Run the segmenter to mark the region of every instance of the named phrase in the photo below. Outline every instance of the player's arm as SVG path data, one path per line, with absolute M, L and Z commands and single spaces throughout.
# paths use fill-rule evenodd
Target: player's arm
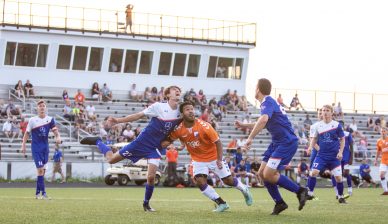
M 308 152 L 310 151 L 311 153 L 311 149 L 314 147 L 315 147 L 316 150 L 319 151 L 319 146 L 318 145 L 317 142 L 318 139 L 316 135 L 315 137 L 311 137 L 310 139 L 310 143 L 308 148 Z M 316 147 L 314 146 L 318 146 L 318 147 Z
M 62 142 L 61 143 L 61 138 L 57 127 L 54 127 L 52 130 L 52 131 L 54 134 L 56 141 L 57 144 L 61 144 Z
M 251 129 L 255 126 L 255 122 L 251 123 L 245 123 L 245 124 L 240 121 L 236 120 L 234 123 L 237 128 L 247 128 Z
M 376 166 L 378 162 L 379 157 L 380 157 L 381 152 L 382 151 L 378 150 L 377 151 L 374 164 Z
M 345 137 L 341 137 L 340 140 L 340 146 L 339 151 L 337 155 L 337 157 L 340 161 L 341 160 L 343 156 L 343 152 L 345 143 Z
M 22 143 L 21 150 L 24 155 L 26 151 L 26 143 L 29 138 L 29 134 L 30 135 L 28 131 L 27 130 L 24 134 L 22 141 Z
M 108 120 L 108 125 L 110 122 L 111 126 L 113 126 L 119 123 L 126 123 L 136 121 L 140 119 L 145 116 L 144 112 L 142 111 L 137 113 L 136 113 L 128 115 L 128 116 L 120 118 L 109 117 Z
M 254 126 L 253 129 L 250 134 L 245 145 L 248 150 L 252 144 L 253 139 L 265 126 L 268 121 L 269 118 L 267 114 L 263 114 L 265 115 L 260 116 Z
M 350 165 L 352 165 L 353 161 L 353 154 L 354 150 L 353 146 L 353 142 L 351 141 L 349 144 L 350 153 L 349 164 Z

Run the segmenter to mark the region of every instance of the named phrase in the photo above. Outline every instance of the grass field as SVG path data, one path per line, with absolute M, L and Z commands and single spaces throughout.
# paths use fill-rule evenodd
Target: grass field
M 319 201 L 310 201 L 302 211 L 297 211 L 297 200 L 294 194 L 281 190 L 285 200 L 290 207 L 279 216 L 270 216 L 274 204 L 268 195 L 265 189 L 251 189 L 254 199 L 254 203 L 251 207 L 247 207 L 240 192 L 234 189 L 217 189 L 218 193 L 229 203 L 231 209 L 224 213 L 213 214 L 214 204 L 202 195 L 198 189 L 194 188 L 179 189 L 171 188 L 156 188 L 151 204 L 158 211 L 154 213 L 144 213 L 141 205 L 144 192 L 144 188 L 129 187 L 127 188 L 54 188 L 48 189 L 48 193 L 53 199 L 49 201 L 34 199 L 34 188 L 0 188 L 0 224 L 24 223 L 117 223 L 199 223 L 207 224 L 220 223 L 226 224 L 265 223 L 297 223 L 318 224 L 345 223 L 349 224 L 360 223 L 387 223 L 388 217 L 388 196 L 380 196 L 381 189 L 354 189 L 354 194 L 348 201 L 347 205 L 341 205 L 333 198 L 333 189 L 317 189 L 316 193 L 319 197 Z

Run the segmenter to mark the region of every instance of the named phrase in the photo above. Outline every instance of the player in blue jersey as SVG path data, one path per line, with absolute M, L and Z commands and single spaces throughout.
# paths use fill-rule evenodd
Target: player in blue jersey
M 318 153 L 313 163 L 312 170 L 311 174 L 308 181 L 309 196 L 313 196 L 313 192 L 316 184 L 316 178 L 320 171 L 324 171 L 325 169 L 329 169 L 334 176 L 337 182 L 336 185 L 339 197 L 339 203 L 346 203 L 343 194 L 342 172 L 341 165 L 341 161 L 343 157 L 343 153 L 345 142 L 344 133 L 342 127 L 338 122 L 333 120 L 333 108 L 329 105 L 324 105 L 322 109 L 323 120 L 318 123 L 314 135 L 311 145 L 315 145 L 319 140 L 319 148 Z
M 46 106 L 45 101 L 39 100 L 37 104 L 37 108 L 38 116 L 31 117 L 28 123 L 26 131 L 23 137 L 22 146 L 21 150 L 24 155 L 26 151 L 26 143 L 30 136 L 30 134 L 32 139 L 31 144 L 31 148 L 32 156 L 34 160 L 37 170 L 36 192 L 35 197 L 37 199 L 50 199 L 46 193 L 44 181 L 44 177 L 46 169 L 46 165 L 48 161 L 49 153 L 49 146 L 48 139 L 49 131 L 52 130 L 55 136 L 56 144 L 60 144 L 61 140 L 60 135 L 56 126 L 54 118 L 46 115 Z
M 149 204 L 154 188 L 155 177 L 160 161 L 162 148 L 161 143 L 181 121 L 178 105 L 180 99 L 181 91 L 179 87 L 175 86 L 171 86 L 165 89 L 164 93 L 168 100 L 168 102 L 164 103 L 157 102 L 140 112 L 129 115 L 123 118 L 117 118 L 109 117 L 107 123 L 108 127 L 121 123 L 133 122 L 145 116 L 151 117 L 149 124 L 143 130 L 137 138 L 129 144 L 124 147 L 119 151 L 115 153 L 106 145 L 102 141 L 99 137 L 87 137 L 81 140 L 81 144 L 97 145 L 98 149 L 103 153 L 110 164 L 116 163 L 124 159 L 129 159 L 134 162 L 136 162 L 140 159 L 144 158 L 148 160 L 148 170 L 147 183 L 145 189 L 145 195 L 143 203 L 144 211 L 151 212 L 155 211 Z
M 296 193 L 299 201 L 299 211 L 303 208 L 306 202 L 307 196 L 307 189 L 298 185 L 285 176 L 280 174 L 279 171 L 285 168 L 289 163 L 296 152 L 298 147 L 298 140 L 284 110 L 270 95 L 271 91 L 271 84 L 269 80 L 263 78 L 258 81 L 255 98 L 261 102 L 261 114 L 256 123 L 246 124 L 242 124 L 239 120 L 234 123 L 239 128 L 243 127 L 253 129 L 249 136 L 245 145 L 245 149 L 249 150 L 252 144 L 254 138 L 262 129 L 267 128 L 272 137 L 272 141 L 265 153 L 259 170 L 259 175 L 264 181 L 265 186 L 276 204 L 271 215 L 277 215 L 289 207 L 282 198 L 278 189 L 278 185 L 292 192 Z

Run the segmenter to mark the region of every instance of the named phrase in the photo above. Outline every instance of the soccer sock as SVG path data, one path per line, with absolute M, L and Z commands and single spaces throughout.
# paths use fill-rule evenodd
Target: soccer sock
M 331 178 L 332 186 L 335 187 L 337 186 L 337 183 L 334 176 L 332 174 Z
M 333 187 L 337 197 L 339 195 L 338 192 L 337 185 L 334 187 Z
M 248 187 L 249 183 L 249 177 L 245 177 L 245 185 L 247 185 Z
M 105 155 L 108 151 L 111 151 L 111 148 L 104 144 L 101 140 L 97 140 L 96 142 L 97 148 L 98 146 L 99 151 Z
M 242 183 L 241 181 L 236 178 L 233 178 L 233 186 L 243 192 L 244 191 L 246 191 L 247 186 L 243 184 Z
M 37 176 L 36 183 L 36 195 L 39 195 L 40 193 L 40 184 L 39 177 L 41 176 Z
M 297 176 L 296 178 L 297 184 L 300 184 L 301 179 L 300 176 Z
M 280 179 L 279 177 L 277 184 L 282 187 L 292 192 L 296 193 L 300 190 L 300 186 L 298 185 L 287 177 L 283 175 L 280 175 Z
M 343 187 L 343 182 L 341 181 L 342 182 L 337 182 L 337 186 L 338 194 L 339 196 L 343 196 L 343 191 L 344 185 Z
M 311 197 L 313 194 L 313 193 L 316 183 L 316 177 L 314 177 L 310 176 L 309 179 L 308 183 L 308 187 L 309 191 L 308 193 Z
M 204 195 L 213 201 L 214 201 L 219 198 L 221 197 L 216 193 L 216 192 L 213 187 L 210 186 L 206 184 L 202 186 L 201 185 L 200 189 L 203 195 Z
M 227 203 L 220 197 L 214 200 L 215 201 L 217 205 L 223 204 Z
M 43 196 L 46 192 L 45 191 L 44 176 L 38 176 L 38 180 L 40 187 L 40 189 Z
M 346 178 L 348 188 L 352 188 L 352 179 L 350 174 L 349 174 L 345 176 Z
M 387 180 L 384 178 L 386 177 L 382 178 L 381 179 L 381 184 L 384 191 L 384 192 L 388 192 L 387 185 Z
M 145 187 L 145 190 L 144 203 L 148 203 L 150 200 L 152 196 L 154 190 L 154 186 L 152 185 L 148 185 L 148 182 Z
M 279 203 L 283 201 L 283 200 L 278 189 L 278 186 L 274 184 L 272 184 L 266 181 L 264 181 L 264 185 L 267 189 L 270 195 L 275 202 L 275 203 Z
M 217 186 L 216 182 L 216 178 L 214 177 L 212 178 L 213 186 Z

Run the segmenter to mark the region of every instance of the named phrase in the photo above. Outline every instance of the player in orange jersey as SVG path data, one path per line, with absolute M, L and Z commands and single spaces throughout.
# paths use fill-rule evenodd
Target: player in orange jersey
M 382 129 L 381 127 L 381 137 L 377 142 L 377 152 L 375 161 L 375 165 L 377 165 L 379 158 L 381 154 L 381 161 L 379 169 L 380 172 L 381 184 L 384 191 L 381 195 L 388 195 L 388 192 L 387 181 L 385 178 L 386 173 L 388 169 L 388 137 L 387 128 L 383 127 Z
M 183 143 L 184 143 L 191 156 L 192 160 L 194 177 L 197 185 L 205 196 L 217 203 L 217 208 L 213 211 L 218 212 L 222 212 L 229 209 L 229 205 L 217 194 L 213 187 L 207 185 L 207 177 L 209 174 L 209 170 L 214 172 L 218 176 L 219 176 L 226 185 L 233 186 L 238 189 L 243 193 L 247 205 L 250 206 L 252 203 L 252 197 L 247 186 L 241 183 L 237 178 L 233 178 L 228 166 L 223 159 L 223 151 L 222 144 L 217 133 L 209 123 L 195 118 L 194 105 L 192 102 L 186 101 L 180 105 L 179 109 L 183 117 L 183 122 L 178 126 L 174 130 L 163 144 L 168 144 L 178 139 Z

